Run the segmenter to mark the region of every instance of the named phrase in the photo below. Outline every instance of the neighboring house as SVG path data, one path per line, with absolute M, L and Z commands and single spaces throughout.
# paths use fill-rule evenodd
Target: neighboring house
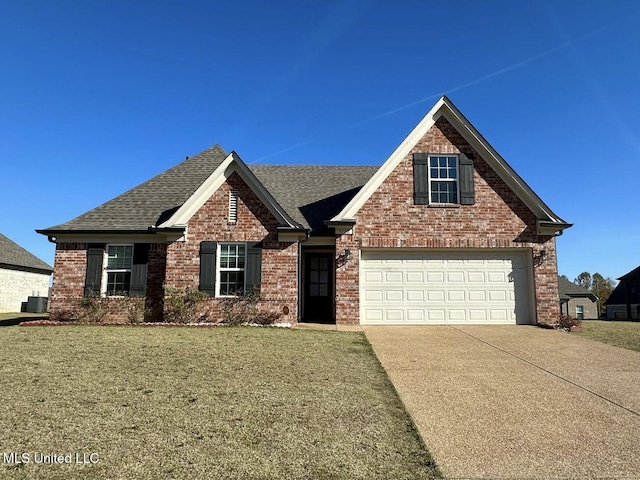
M 0 312 L 20 312 L 22 308 L 22 303 L 28 301 L 29 297 L 48 297 L 49 281 L 53 268 L 5 236 L 0 233 Z
M 127 292 L 133 295 L 146 295 L 154 320 L 162 316 L 163 287 L 199 289 L 207 293 L 210 312 L 217 316 L 221 298 L 259 289 L 263 307 L 282 313 L 281 322 L 325 321 L 343 324 L 528 324 L 556 322 L 559 314 L 555 237 L 570 226 L 542 201 L 446 97 L 441 98 L 380 167 L 246 165 L 235 152 L 227 155 L 219 146 L 212 147 L 102 205 L 66 223 L 38 231 L 56 244 L 51 310 L 53 316 L 72 306 L 84 295 Z
M 619 278 L 619 283 L 605 302 L 606 312 L 607 319 L 614 319 L 618 318 L 627 319 L 640 319 L 640 266 L 630 272 Z
M 574 283 L 563 277 L 558 277 L 558 285 L 560 304 L 560 308 L 561 314 L 570 316 L 579 320 L 592 319 L 597 319 L 599 315 L 598 308 L 598 297 L 590 291 L 583 287 Z

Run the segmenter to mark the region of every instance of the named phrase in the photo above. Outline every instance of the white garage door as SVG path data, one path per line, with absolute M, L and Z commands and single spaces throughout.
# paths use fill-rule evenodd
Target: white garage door
M 484 252 L 460 250 L 444 252 L 384 249 L 386 250 L 362 250 L 360 269 L 360 317 L 363 324 L 532 324 L 531 301 L 531 270 L 524 251 L 498 251 Z

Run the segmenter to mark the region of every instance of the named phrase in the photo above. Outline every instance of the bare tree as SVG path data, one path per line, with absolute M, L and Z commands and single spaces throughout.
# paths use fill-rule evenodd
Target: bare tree
M 609 277 L 605 278 L 599 273 L 595 273 L 592 278 L 592 285 L 591 289 L 592 293 L 598 297 L 598 305 L 600 313 L 604 310 L 604 304 L 611 294 L 614 288 L 616 283 L 613 279 Z

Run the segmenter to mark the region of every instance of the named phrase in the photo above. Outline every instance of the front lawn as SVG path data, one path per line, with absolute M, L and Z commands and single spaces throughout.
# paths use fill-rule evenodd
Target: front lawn
M 27 453 L 28 464 L 4 461 L 0 468 L 0 478 L 190 479 L 221 478 L 340 478 L 351 479 L 432 478 L 439 474 L 364 335 L 359 332 L 311 331 L 272 328 L 68 327 L 0 327 L 0 379 L 0 445 L 2 452 Z M 42 454 L 72 454 L 72 464 L 35 464 Z M 77 453 L 81 462 L 99 459 L 96 464 L 75 464 Z
M 602 321 L 590 320 L 582 322 L 583 330 L 577 334 L 593 340 L 633 350 L 640 351 L 640 322 L 620 321 Z

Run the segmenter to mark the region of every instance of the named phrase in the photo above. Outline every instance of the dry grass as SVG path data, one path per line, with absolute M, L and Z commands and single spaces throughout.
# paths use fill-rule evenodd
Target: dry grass
M 261 328 L 169 328 L 68 326 L 64 327 L 9 327 L 0 329 L 1 372 L 0 397 L 4 412 L 0 418 L 0 451 L 9 452 L 99 453 L 97 465 L 60 465 L 30 464 L 0 466 L 0 478 L 190 479 L 217 478 L 332 478 L 359 479 L 432 478 L 439 474 L 395 392 L 362 333 Z
M 633 350 L 640 351 L 640 322 L 620 321 L 602 321 L 590 320 L 581 322 L 583 330 L 577 334 L 593 340 Z

